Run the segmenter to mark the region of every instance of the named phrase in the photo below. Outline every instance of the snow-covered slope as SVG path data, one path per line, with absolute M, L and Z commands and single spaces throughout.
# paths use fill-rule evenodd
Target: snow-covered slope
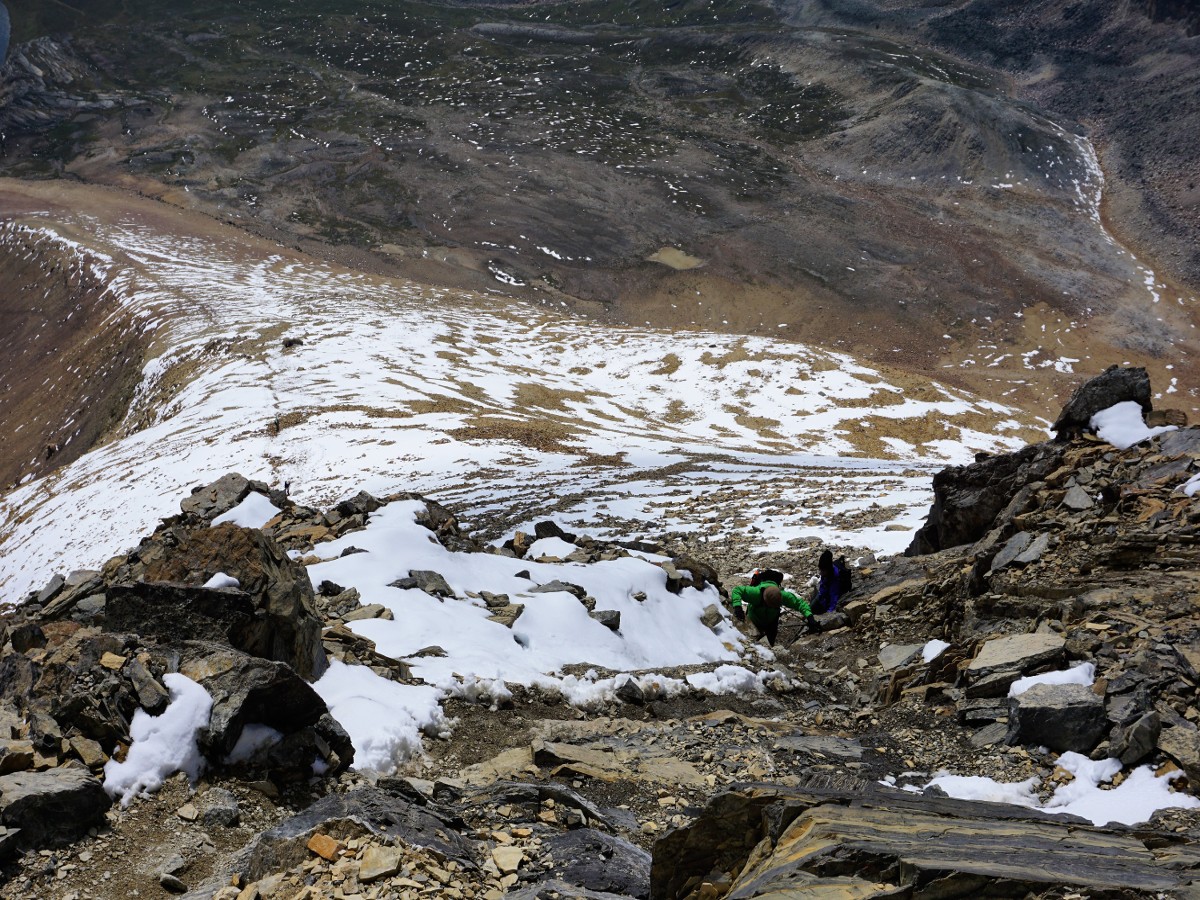
M 126 420 L 113 438 L 49 477 L 24 484 L 0 500 L 0 592 L 10 603 L 57 571 L 94 566 L 133 543 L 193 487 L 231 470 L 274 483 L 290 482 L 294 498 L 323 505 L 363 489 L 379 494 L 417 489 L 466 514 L 504 514 L 514 526 L 552 511 L 563 524 L 586 524 L 589 531 L 762 529 L 764 548 L 808 535 L 895 551 L 909 536 L 883 527 L 891 520 L 913 525 L 927 508 L 928 466 L 969 460 L 972 451 L 1020 446 L 1031 432 L 1012 410 L 935 384 L 889 383 L 889 376 L 847 357 L 762 338 L 604 327 L 496 296 L 458 294 L 316 264 L 287 252 L 256 258 L 234 237 L 212 240 L 96 221 L 43 222 L 35 226 L 49 235 L 88 233 L 88 253 L 120 296 L 155 328 L 158 356 L 150 360 Z

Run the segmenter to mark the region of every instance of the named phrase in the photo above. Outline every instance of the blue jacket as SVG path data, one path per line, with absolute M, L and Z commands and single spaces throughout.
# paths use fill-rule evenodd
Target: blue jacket
M 840 582 L 841 572 L 840 567 L 834 564 L 833 569 L 833 574 L 829 576 L 822 575 L 816 590 L 812 606 L 813 612 L 819 614 L 836 610 L 840 597 Z

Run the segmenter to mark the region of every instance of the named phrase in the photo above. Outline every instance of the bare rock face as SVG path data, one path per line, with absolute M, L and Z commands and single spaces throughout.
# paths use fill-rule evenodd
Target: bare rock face
M 1099 375 L 1094 377 L 1078 387 L 1061 411 L 1052 428 L 1060 438 L 1076 434 L 1089 427 L 1090 420 L 1095 414 L 1120 402 L 1133 401 L 1139 403 L 1145 413 L 1151 410 L 1151 388 L 1149 376 L 1145 368 L 1137 367 L 1121 367 L 1113 365 Z
M 123 604 L 148 603 L 156 589 L 135 586 L 140 582 L 166 582 L 198 588 L 220 571 L 238 580 L 242 594 L 250 600 L 248 608 L 237 592 L 208 591 L 212 598 L 192 590 L 182 593 L 175 589 L 158 589 L 158 602 L 174 607 L 179 603 L 200 605 L 195 621 L 203 619 L 224 623 L 238 636 L 235 645 L 266 658 L 287 662 L 304 678 L 315 681 L 328 666 L 321 641 L 322 622 L 316 611 L 314 593 L 304 567 L 289 558 L 276 543 L 259 531 L 226 523 L 215 527 L 186 530 L 177 528 L 159 532 L 147 539 L 129 557 L 110 562 L 104 574 L 112 581 L 129 589 L 118 593 Z M 217 635 L 195 634 L 196 639 L 213 639 Z
M 90 828 L 102 823 L 111 802 L 100 781 L 85 770 L 63 767 L 43 772 L 23 772 L 0 776 L 0 821 L 9 828 L 20 829 L 19 843 L 25 846 L 46 846 L 66 844 L 78 838 Z
M 1014 453 L 988 457 L 970 465 L 949 467 L 938 472 L 933 479 L 934 501 L 926 520 L 904 553 L 909 556 L 922 555 L 981 540 L 993 526 L 995 520 L 1026 485 L 1040 480 L 1059 466 L 1062 449 L 1054 444 L 1044 443 L 1028 446 Z
M 1189 882 L 1188 863 L 1182 858 L 1159 857 L 1137 835 L 1088 826 L 1075 817 L 1056 817 L 1018 807 L 909 794 L 868 786 L 858 793 L 758 786 L 715 797 L 696 821 L 665 836 L 655 845 L 650 896 L 660 900 L 699 896 L 808 896 L 869 897 L 932 896 L 950 888 L 955 896 L 1000 896 L 996 891 L 1040 894 L 1046 887 L 1078 886 L 1113 892 L 1171 891 Z
M 1108 727 L 1103 699 L 1087 687 L 1077 684 L 1036 685 L 1010 700 L 1009 743 L 1048 747 L 1061 752 L 1070 751 L 1087 754 L 1092 750 Z

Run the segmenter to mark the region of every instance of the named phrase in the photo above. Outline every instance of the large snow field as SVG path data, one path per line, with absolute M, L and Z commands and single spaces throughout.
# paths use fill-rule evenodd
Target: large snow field
M 0 592 L 9 603 L 58 572 L 95 566 L 132 545 L 196 486 L 232 470 L 276 485 L 288 480 L 296 500 L 322 507 L 364 489 L 380 495 L 413 489 L 453 506 L 469 524 L 472 514 L 502 512 L 516 525 L 560 509 L 560 520 L 602 535 L 595 514 L 622 531 L 759 529 L 765 550 L 806 535 L 895 553 L 910 537 L 877 521 L 847 527 L 856 510 L 885 506 L 888 519 L 913 527 L 928 508 L 930 470 L 946 462 L 966 462 L 974 451 L 1018 447 L 1020 425 L 1013 410 L 934 384 L 912 398 L 851 358 L 764 338 L 600 326 L 505 298 L 455 293 L 279 257 L 247 260 L 241 246 L 88 221 L 98 251 L 87 250 L 88 265 L 104 273 L 115 293 L 155 328 L 157 355 L 149 361 L 125 424 L 115 438 L 48 477 L 22 485 L 0 500 Z M 892 439 L 872 446 L 889 459 L 868 459 L 855 443 L 866 419 L 937 423 L 923 446 Z M 762 497 L 762 520 L 735 525 L 721 490 Z M 38 234 L 85 254 L 45 222 Z M 283 337 L 300 338 L 303 344 L 284 349 Z

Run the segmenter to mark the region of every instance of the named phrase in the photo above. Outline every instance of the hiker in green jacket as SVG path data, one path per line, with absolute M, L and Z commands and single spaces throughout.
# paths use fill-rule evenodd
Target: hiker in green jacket
M 782 606 L 786 605 L 802 614 L 810 632 L 820 632 L 820 627 L 814 616 L 808 603 L 801 597 L 780 587 L 774 580 L 761 580 L 757 584 L 734 586 L 731 595 L 731 603 L 735 616 L 742 621 L 748 618 L 767 639 L 769 645 L 773 646 L 777 636 Z

